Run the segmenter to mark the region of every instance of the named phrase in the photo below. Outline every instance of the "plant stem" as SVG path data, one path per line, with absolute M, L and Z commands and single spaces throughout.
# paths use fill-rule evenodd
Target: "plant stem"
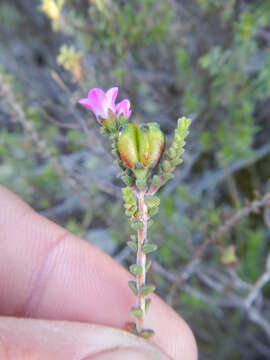
M 136 283 L 138 292 L 137 299 L 137 308 L 140 308 L 142 312 L 142 317 L 136 319 L 136 330 L 138 335 L 141 335 L 143 329 L 143 325 L 145 316 L 145 298 L 142 294 L 142 289 L 145 284 L 146 278 L 146 255 L 143 251 L 143 245 L 146 240 L 147 236 L 147 231 L 148 211 L 147 206 L 145 202 L 144 195 L 145 197 L 145 191 L 141 191 L 137 194 L 138 198 L 138 204 L 139 212 L 141 215 L 141 222 L 143 223 L 143 227 L 140 231 L 139 229 L 137 235 L 138 233 L 137 242 L 138 240 L 137 249 L 137 259 L 136 264 L 142 268 L 142 274 L 136 276 Z

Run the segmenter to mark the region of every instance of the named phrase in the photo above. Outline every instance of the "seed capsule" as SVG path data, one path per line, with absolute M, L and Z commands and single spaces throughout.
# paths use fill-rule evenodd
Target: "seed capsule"
M 129 168 L 133 170 L 134 170 L 136 165 L 139 161 L 137 146 L 137 128 L 135 124 L 129 123 L 124 127 L 119 136 L 118 143 L 118 148 L 122 162 Z
M 122 162 L 132 170 L 137 178 L 144 178 L 149 170 L 158 164 L 163 153 L 165 145 L 165 141 L 164 134 L 156 123 L 151 123 L 147 124 L 144 124 L 139 127 L 133 124 L 127 124 L 124 128 L 119 137 L 118 144 L 118 148 Z
M 148 123 L 149 129 L 148 137 L 149 135 L 150 153 L 149 158 L 148 167 L 154 168 L 159 162 L 163 154 L 165 147 L 165 138 L 164 134 L 160 129 L 157 123 Z
M 143 167 L 148 167 L 149 161 L 149 157 L 151 152 L 149 138 L 149 127 L 147 124 L 143 124 L 138 128 L 137 133 L 138 144 L 139 160 Z

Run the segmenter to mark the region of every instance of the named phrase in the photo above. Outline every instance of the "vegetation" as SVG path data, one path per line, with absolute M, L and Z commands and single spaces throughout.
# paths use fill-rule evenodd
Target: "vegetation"
M 76 103 L 92 87 L 108 88 L 115 85 L 131 100 L 135 110 L 134 116 L 141 122 L 157 122 L 172 142 L 177 117 L 184 115 L 192 119 L 191 131 L 182 166 L 172 181 L 168 182 L 161 191 L 161 207 L 150 230 L 150 236 L 159 247 L 154 255 L 149 277 L 156 286 L 156 291 L 188 321 L 195 333 L 202 359 L 268 359 L 270 351 L 269 257 L 270 205 L 269 185 L 270 137 L 269 105 L 270 89 L 270 4 L 268 0 L 253 1 L 243 0 L 137 0 L 131 1 L 92 0 L 42 0 L 39 6 L 30 7 L 25 0 L 2 0 L 0 6 L 0 182 L 20 194 L 40 212 L 90 241 L 95 230 L 105 229 L 113 246 L 108 247 L 101 235 L 99 244 L 127 268 L 132 264 L 132 256 L 126 247 L 129 225 L 121 205 L 120 179 L 116 180 L 116 171 L 96 124 Z

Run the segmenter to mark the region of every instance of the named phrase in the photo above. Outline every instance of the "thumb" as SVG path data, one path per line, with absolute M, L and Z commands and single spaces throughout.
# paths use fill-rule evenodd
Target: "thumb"
M 127 332 L 117 329 L 103 326 L 62 321 L 51 321 L 4 317 L 0 317 L 0 359 L 19 359 L 48 360 L 52 359 L 65 360 L 120 360 L 124 359 L 135 360 L 168 360 L 170 358 L 149 342 L 142 339 Z

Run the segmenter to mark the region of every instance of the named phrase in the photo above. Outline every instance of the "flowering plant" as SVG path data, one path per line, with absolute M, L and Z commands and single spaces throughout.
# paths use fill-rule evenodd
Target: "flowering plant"
M 91 89 L 88 94 L 88 98 L 80 99 L 79 103 L 94 114 L 98 122 L 102 125 L 101 132 L 109 137 L 112 142 L 112 152 L 115 157 L 121 171 L 120 176 L 127 187 L 122 188 L 125 211 L 130 220 L 132 229 L 137 233 L 131 235 L 131 239 L 127 244 L 136 254 L 136 264 L 130 265 L 130 272 L 135 277 L 135 281 L 129 281 L 129 286 L 137 298 L 136 305 L 130 310 L 136 319 L 136 323 L 129 324 L 129 329 L 138 335 L 147 338 L 153 337 L 154 331 L 143 327 L 144 319 L 149 307 L 151 300 L 149 296 L 155 290 L 155 286 L 151 284 L 146 284 L 146 274 L 150 267 L 151 263 L 147 258 L 148 254 L 156 250 L 157 246 L 147 240 L 147 229 L 151 222 L 151 218 L 158 212 L 160 201 L 155 194 L 169 179 L 173 178 L 173 172 L 176 166 L 181 164 L 185 141 L 191 121 L 184 117 L 178 120 L 173 140 L 170 146 L 165 151 L 165 137 L 158 124 L 154 123 L 141 124 L 129 122 L 132 112 L 129 99 L 124 99 L 119 104 L 115 104 L 118 93 L 118 87 L 113 87 L 106 92 L 98 88 Z

